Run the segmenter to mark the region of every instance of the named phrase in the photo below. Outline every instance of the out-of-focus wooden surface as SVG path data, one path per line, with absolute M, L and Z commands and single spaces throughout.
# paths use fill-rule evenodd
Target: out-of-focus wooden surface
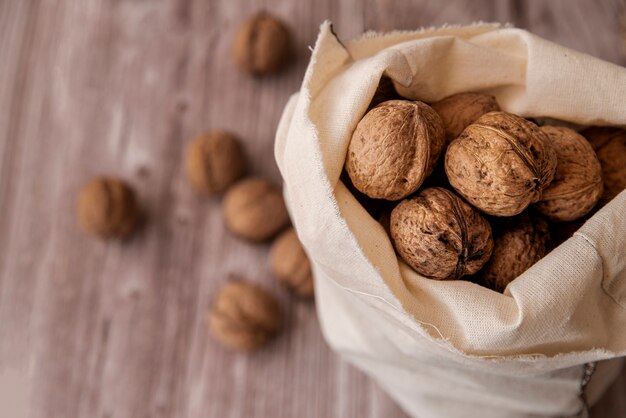
M 232 130 L 244 139 L 254 173 L 281 181 L 273 159 L 273 136 L 281 110 L 289 95 L 298 88 L 320 23 L 328 17 L 344 40 L 370 29 L 385 30 L 479 21 L 511 22 L 547 38 L 620 65 L 626 64 L 623 0 L 587 1 L 425 1 L 347 0 L 343 1 L 73 0 L 0 0 L 0 417 L 91 417 L 114 418 L 165 417 L 403 417 L 403 413 L 373 382 L 334 355 L 322 340 L 313 304 L 294 300 L 270 278 L 267 267 L 267 245 L 251 246 L 231 236 L 223 227 L 219 201 L 197 197 L 185 182 L 181 161 L 185 145 L 198 132 L 217 127 Z M 206 314 L 217 288 L 233 273 L 264 284 L 280 297 L 288 317 L 287 331 L 262 352 L 248 356 L 224 350 L 207 335 Z M 103 173 L 121 175 L 134 185 L 149 216 L 147 224 L 131 241 L 122 244 L 98 242 L 82 234 L 75 223 L 74 209 L 76 192 L 91 176 Z M 294 63 L 278 76 L 258 80 L 236 71 L 229 52 L 233 30 L 246 16 L 262 7 L 283 18 L 292 29 L 297 53 Z M 594 417 L 626 417 L 626 372 L 594 410 Z

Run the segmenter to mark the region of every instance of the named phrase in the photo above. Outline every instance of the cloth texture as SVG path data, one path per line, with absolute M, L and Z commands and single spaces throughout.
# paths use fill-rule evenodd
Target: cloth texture
M 511 283 L 502 295 L 468 281 L 437 281 L 420 276 L 398 258 L 383 227 L 369 215 L 340 180 L 350 136 L 365 113 L 383 73 L 392 79 L 401 96 L 430 103 L 455 93 L 473 91 L 494 95 L 502 109 L 526 117 L 557 119 L 573 125 L 626 126 L 626 69 L 550 42 L 521 29 L 485 24 L 382 34 L 370 33 L 344 44 L 337 39 L 329 22 L 323 23 L 300 91 L 292 96 L 283 113 L 276 135 L 275 154 L 284 182 L 284 195 L 296 230 L 312 262 L 316 289 L 316 304 L 324 336 L 334 350 L 378 381 L 409 415 L 420 418 L 576 416 L 582 412 L 581 383 L 586 363 L 599 362 L 586 392 L 589 404 L 595 402 L 621 369 L 621 359 L 626 353 L 626 191 L 622 193 L 588 220 L 578 232 Z

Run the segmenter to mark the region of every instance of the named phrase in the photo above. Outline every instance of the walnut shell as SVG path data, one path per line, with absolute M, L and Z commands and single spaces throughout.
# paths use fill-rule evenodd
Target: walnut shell
M 494 96 L 480 93 L 461 93 L 452 95 L 432 104 L 432 108 L 437 112 L 442 119 L 445 131 L 446 143 L 448 144 L 458 137 L 466 127 L 473 123 L 482 115 L 494 111 L 499 111 L 500 108 Z
M 228 283 L 220 290 L 215 299 L 208 317 L 209 330 L 218 341 L 231 348 L 243 351 L 251 351 L 259 348 L 268 342 L 281 328 L 282 314 L 279 303 L 276 298 L 257 285 L 241 281 L 233 281 Z
M 525 213 L 514 218 L 501 220 L 498 225 L 493 225 L 494 241 L 494 248 L 490 259 L 479 274 L 485 286 L 502 293 L 507 285 L 548 253 L 550 244 L 550 234 L 548 224 L 541 216 L 532 216 Z
M 312 297 L 314 292 L 314 287 L 311 266 L 308 258 L 293 228 L 289 228 L 278 237 L 273 244 L 270 253 L 270 267 L 273 274 L 280 282 L 291 290 L 297 295 L 301 297 L 308 298 Z
M 511 216 L 521 213 L 528 205 L 541 199 L 543 189 L 552 181 L 556 168 L 556 155 L 549 142 L 547 135 L 531 122 L 512 114 L 504 112 L 491 112 L 482 116 L 474 123 L 468 126 L 459 137 L 449 145 L 445 158 L 445 171 L 452 187 L 473 205 L 484 212 L 496 216 Z
M 250 178 L 238 182 L 229 189 L 224 197 L 223 208 L 223 214 L 227 227 L 233 232 L 243 238 L 253 241 L 263 241 L 271 238 L 289 224 L 289 218 L 282 195 L 277 189 L 264 179 L 258 178 Z
M 599 127 L 593 127 L 581 132 L 590 142 L 600 162 L 604 186 L 604 191 L 600 200 L 600 206 L 603 206 L 624 190 L 626 189 L 626 130 L 617 128 Z
M 289 31 L 284 23 L 279 19 L 265 12 L 262 12 L 254 15 L 241 25 L 235 36 L 233 44 L 233 52 L 236 62 L 243 70 L 256 75 L 261 75 L 275 72 L 283 66 L 290 54 L 291 45 Z
M 450 191 L 436 187 L 422 190 L 418 195 L 404 200 L 392 211 L 390 229 L 395 248 L 403 259 L 417 272 L 427 277 L 440 280 L 456 279 L 476 273 L 488 260 L 493 248 L 492 234 L 489 223 L 473 208 Z
M 553 179 L 549 186 L 543 190 L 541 200 L 535 204 L 535 208 L 551 220 L 562 221 L 572 221 L 586 214 L 596 205 L 602 194 L 603 188 L 601 168 L 597 157 L 590 144 L 585 138 L 569 128 L 553 126 L 545 126 L 540 129 L 547 134 L 551 141 L 551 145 L 557 156 L 557 168 Z
M 368 112 L 357 125 L 349 144 L 345 167 L 355 187 L 360 191 L 370 197 L 379 199 L 398 200 L 416 191 L 434 168 L 444 144 L 444 134 L 441 120 L 435 111 L 427 105 L 417 101 L 393 100 L 381 103 Z
M 135 194 L 131 187 L 122 180 L 114 177 L 96 177 L 83 187 L 79 194 L 77 208 L 77 215 L 80 227 L 87 233 L 103 238 L 125 238 L 134 230 L 138 223 L 140 216 L 140 211 Z
M 197 191 L 209 195 L 222 193 L 236 181 L 243 176 L 246 170 L 246 162 L 242 148 L 237 138 L 228 132 L 217 131 L 200 135 L 189 145 L 186 156 L 186 171 L 188 179 Z

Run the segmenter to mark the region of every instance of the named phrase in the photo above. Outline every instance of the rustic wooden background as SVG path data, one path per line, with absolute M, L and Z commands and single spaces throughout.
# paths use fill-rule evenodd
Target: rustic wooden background
M 294 300 L 271 279 L 266 265 L 268 246 L 249 246 L 223 230 L 219 201 L 197 197 L 185 181 L 181 162 L 184 148 L 195 133 L 219 127 L 234 131 L 244 139 L 255 173 L 280 181 L 273 157 L 273 136 L 283 104 L 300 83 L 320 22 L 331 19 L 339 36 L 346 39 L 370 29 L 385 30 L 479 21 L 511 22 L 547 38 L 621 65 L 625 65 L 625 1 L 516 1 L 492 0 L 422 1 L 348 0 L 343 1 L 76 0 L 0 0 L 0 417 L 91 417 L 114 418 L 165 417 L 403 417 L 403 413 L 373 382 L 334 355 L 321 338 L 313 304 Z M 205 316 L 215 291 L 233 273 L 263 283 L 281 298 L 289 318 L 286 332 L 264 350 L 249 357 L 222 349 L 207 333 Z M 147 225 L 130 241 L 122 244 L 98 242 L 82 234 L 75 223 L 74 208 L 77 191 L 91 176 L 103 173 L 122 175 L 135 186 L 149 215 Z M 261 80 L 251 78 L 235 69 L 229 52 L 233 30 L 247 15 L 264 7 L 290 23 L 297 51 L 295 62 L 280 75 Z M 626 417 L 626 372 L 594 411 L 596 417 Z

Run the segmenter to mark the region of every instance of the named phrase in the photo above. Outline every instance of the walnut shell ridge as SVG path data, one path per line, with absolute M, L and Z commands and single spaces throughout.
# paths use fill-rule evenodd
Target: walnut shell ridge
M 624 190 L 626 189 L 626 130 L 617 128 L 601 127 L 591 127 L 581 133 L 590 141 L 591 145 L 595 151 L 601 166 L 604 185 L 604 191 L 600 200 L 600 205 L 603 206 Z
M 416 191 L 434 168 L 444 145 L 444 132 L 441 119 L 433 109 L 420 101 L 391 100 L 379 104 L 367 113 L 358 124 L 349 143 L 345 166 L 347 172 L 355 187 L 364 194 L 372 198 L 392 200 L 399 200 Z
M 544 126 L 539 129 L 547 134 L 551 141 L 551 145 L 557 156 L 557 166 L 554 178 L 548 187 L 543 190 L 541 200 L 534 205 L 536 209 L 551 220 L 560 221 L 572 221 L 585 215 L 594 207 L 602 195 L 603 187 L 601 166 L 592 147 L 585 138 L 569 128 L 553 126 Z
M 437 112 L 442 119 L 445 131 L 446 143 L 448 144 L 458 137 L 467 126 L 474 122 L 482 115 L 494 111 L 499 111 L 500 108 L 494 96 L 480 93 L 474 93 L 471 92 L 452 95 L 432 104 L 432 108 Z
M 396 249 L 404 261 L 418 273 L 430 278 L 441 280 L 458 279 L 465 275 L 474 274 L 485 264 L 491 255 L 493 247 L 492 233 L 489 223 L 473 208 L 449 190 L 435 187 L 422 190 L 417 196 L 405 199 L 392 210 L 390 226 L 392 240 Z
M 512 114 L 504 112 L 491 112 L 482 116 L 474 123 L 468 126 L 459 137 L 449 145 L 445 158 L 445 170 L 449 181 L 453 188 L 475 207 L 488 214 L 498 216 L 512 216 L 520 213 L 529 205 L 541 199 L 542 192 L 552 181 L 556 168 L 556 155 L 549 142 L 547 135 L 531 122 Z

